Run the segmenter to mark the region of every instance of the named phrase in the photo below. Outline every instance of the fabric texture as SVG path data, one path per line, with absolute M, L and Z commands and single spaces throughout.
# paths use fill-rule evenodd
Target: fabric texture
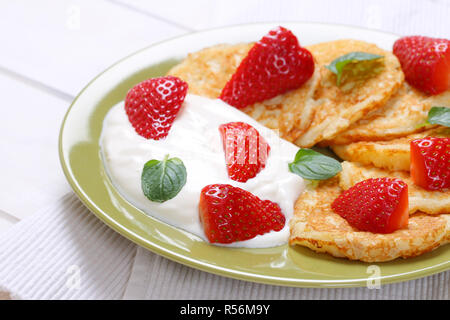
M 0 291 L 5 291 L 10 293 L 11 298 L 22 299 L 121 299 L 128 281 L 133 261 L 136 251 L 136 245 L 121 236 L 100 221 L 71 193 L 51 205 L 16 224 L 8 230 L 0 235 Z

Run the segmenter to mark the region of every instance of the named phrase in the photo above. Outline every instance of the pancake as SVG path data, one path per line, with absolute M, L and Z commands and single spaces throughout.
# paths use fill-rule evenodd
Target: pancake
M 317 252 L 327 253 L 337 257 L 343 257 L 353 260 L 359 260 L 367 262 L 380 262 L 392 260 L 400 257 L 405 258 L 414 257 L 430 251 L 440 246 L 450 242 L 450 214 L 432 216 L 421 213 L 417 213 L 409 217 L 408 228 L 399 230 L 389 234 L 379 234 L 359 231 L 348 224 L 346 220 L 332 211 L 331 204 L 342 191 L 338 184 L 338 179 L 334 178 L 322 183 L 315 189 L 308 190 L 301 195 L 295 204 L 295 215 L 290 222 L 290 228 L 291 232 L 289 241 L 290 245 L 298 245 L 307 247 Z
M 190 93 L 217 99 L 222 90 L 252 46 L 252 44 L 241 44 L 233 45 L 221 44 L 189 54 L 187 58 L 170 70 L 168 74 L 179 77 L 188 83 Z M 313 76 L 301 87 L 256 104 L 246 107 L 242 111 L 246 113 L 262 124 L 271 129 L 277 130 L 281 137 L 292 142 L 309 126 L 313 115 L 313 110 L 309 104 L 319 83 L 320 77 L 319 67 L 316 67 Z
M 365 141 L 357 142 L 346 145 L 332 145 L 331 148 L 341 159 L 354 162 L 358 162 L 367 165 L 372 165 L 379 168 L 384 168 L 390 170 L 401 170 L 410 171 L 410 141 L 416 139 L 423 138 L 428 136 L 445 137 L 450 137 L 450 129 L 438 126 L 439 127 L 404 137 L 387 141 L 381 141 L 371 142 Z
M 364 180 L 372 178 L 387 177 L 398 178 L 405 182 L 408 186 L 409 204 L 409 210 L 410 214 L 420 211 L 429 214 L 435 214 L 450 213 L 450 190 L 444 191 L 429 191 L 414 184 L 408 172 L 404 171 L 391 171 L 344 161 L 342 164 L 342 170 L 339 176 L 339 186 L 344 190 L 348 189 L 357 183 Z
M 203 96 L 211 98 L 218 98 L 223 88 L 232 75 L 236 70 L 242 60 L 251 48 L 253 44 L 242 43 L 234 45 L 222 44 L 206 48 L 190 54 L 180 63 L 168 71 L 167 74 L 179 77 L 188 83 L 189 87 L 189 93 Z
M 306 47 L 313 55 L 320 67 L 321 78 L 319 87 L 316 91 L 313 102 L 314 116 L 310 126 L 294 143 L 301 147 L 310 147 L 323 140 L 330 140 L 334 138 L 341 132 L 345 131 L 354 123 L 370 112 L 383 106 L 400 87 L 404 81 L 404 76 L 397 58 L 390 52 L 383 50 L 372 44 L 363 41 L 351 40 L 339 40 L 330 42 L 321 43 Z M 343 55 L 355 51 L 360 51 L 384 56 L 382 63 L 384 67 L 381 71 L 366 79 L 350 79 L 339 87 L 336 84 L 336 76 L 324 66 L 329 64 L 335 59 Z
M 424 131 L 424 127 L 419 125 L 425 122 L 428 112 L 432 106 L 450 106 L 450 90 L 443 93 L 437 96 L 428 96 L 413 88 L 405 82 L 392 98 L 388 101 L 384 107 L 374 110 L 358 121 L 353 124 L 345 131 L 341 133 L 329 143 L 334 144 L 346 144 L 358 141 L 373 141 L 390 140 L 419 132 Z

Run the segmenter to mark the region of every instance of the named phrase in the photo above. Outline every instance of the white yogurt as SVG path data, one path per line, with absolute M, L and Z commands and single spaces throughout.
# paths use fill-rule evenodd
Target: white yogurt
M 131 125 L 125 112 L 123 101 L 111 109 L 105 118 L 100 142 L 105 167 L 112 182 L 121 194 L 132 204 L 146 213 L 174 226 L 188 231 L 206 240 L 198 214 L 198 204 L 202 188 L 210 184 L 229 184 L 247 190 L 263 200 L 269 200 L 277 203 L 286 217 L 286 225 L 280 232 L 273 231 L 246 241 L 237 242 L 227 245 L 237 247 L 271 247 L 287 243 L 289 232 L 288 221 L 293 215 L 294 202 L 304 189 L 304 182 L 302 178 L 290 172 L 287 163 L 292 162 L 299 147 L 279 138 L 277 134 L 261 125 L 244 113 L 218 99 L 212 99 L 188 94 L 178 115 L 166 138 L 158 141 L 147 139 L 137 134 Z M 269 144 L 271 149 L 264 169 L 245 183 L 236 182 L 228 178 L 221 136 L 218 129 L 219 125 L 234 121 L 246 122 L 256 128 Z M 152 159 L 162 160 L 166 154 L 182 159 L 187 171 L 187 183 L 177 196 L 163 203 L 152 202 L 144 196 L 141 186 L 141 174 L 145 163 Z

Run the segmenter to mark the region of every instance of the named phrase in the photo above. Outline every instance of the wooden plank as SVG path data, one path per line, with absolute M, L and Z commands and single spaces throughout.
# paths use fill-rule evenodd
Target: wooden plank
M 187 32 L 177 27 L 102 0 L 93 1 L 87 0 L 72 1 L 68 0 L 55 1 L 51 0 L 33 1 L 20 0 L 3 2 L 0 11 L 0 37 L 2 41 L 2 49 L 0 53 L 0 66 L 31 78 L 70 95 L 75 95 L 95 76 L 113 63 L 134 52 L 155 42 Z
M 366 1 L 356 0 L 301 0 L 285 0 L 281 1 L 265 0 L 217 0 L 213 1 L 205 0 L 188 1 L 184 0 L 147 1 L 142 0 L 109 0 L 114 3 L 118 3 L 144 11 L 168 21 L 190 28 L 198 30 L 234 24 L 241 24 L 259 22 L 296 21 L 335 23 L 372 28 L 405 35 L 417 34 L 450 38 L 450 27 L 449 23 L 450 9 L 450 2 L 446 0 L 422 0 L 418 1 L 402 0 L 395 1 L 389 0 Z
M 46 204 L 58 198 L 71 190 L 63 175 L 58 156 L 58 141 L 59 129 L 66 110 L 70 103 L 10 77 L 0 74 L 0 88 L 2 88 L 2 103 L 0 121 L 0 148 L 2 155 L 0 162 L 0 210 L 21 219 L 34 212 Z

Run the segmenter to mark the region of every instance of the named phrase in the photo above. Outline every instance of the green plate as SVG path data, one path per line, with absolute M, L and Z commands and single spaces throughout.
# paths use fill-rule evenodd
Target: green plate
M 171 226 L 145 214 L 125 200 L 112 185 L 104 169 L 100 155 L 99 142 L 103 119 L 110 108 L 125 97 L 127 90 L 137 83 L 149 78 L 164 75 L 166 71 L 189 52 L 219 43 L 233 43 L 254 41 L 259 39 L 276 25 L 282 25 L 292 30 L 298 37 L 302 45 L 345 38 L 368 40 L 389 50 L 398 36 L 370 30 L 338 25 L 303 23 L 274 23 L 227 27 L 186 35 L 150 46 L 118 62 L 98 76 L 86 86 L 73 102 L 63 122 L 60 134 L 60 158 L 64 172 L 73 189 L 85 205 L 103 222 L 130 240 L 158 254 L 183 264 L 216 274 L 245 280 L 271 284 L 304 287 L 341 287 L 364 286 L 375 277 L 373 270 L 380 271 L 380 279 L 383 284 L 413 279 L 448 270 L 450 266 L 450 246 L 445 246 L 416 258 L 380 263 L 377 268 L 368 268 L 371 264 L 335 258 L 328 255 L 315 253 L 307 248 L 283 246 L 263 249 L 245 249 L 217 247 L 210 245 L 194 235 Z

